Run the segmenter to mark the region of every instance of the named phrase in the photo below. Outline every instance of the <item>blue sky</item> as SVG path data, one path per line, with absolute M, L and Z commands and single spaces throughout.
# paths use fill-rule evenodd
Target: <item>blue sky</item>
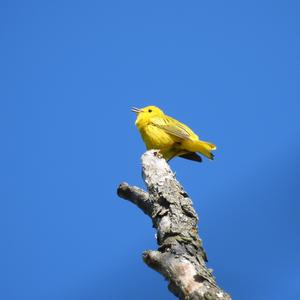
M 150 220 L 135 207 L 116 196 L 116 188 L 122 180 L 143 187 L 139 159 L 145 148 L 134 125 L 135 115 L 129 111 L 131 106 L 157 105 L 170 115 L 188 124 L 201 138 L 214 142 L 218 147 L 215 161 L 199 164 L 176 158 L 169 163 L 192 198 L 200 219 L 199 229 L 209 258 L 209 266 L 213 268 L 219 284 L 237 300 L 295 299 L 300 296 L 299 173 L 300 166 L 299 117 L 300 28 L 299 19 L 300 5 L 297 1 L 172 1 L 0 1 L 0 71 L 1 189 L 0 223 L 1 227 L 1 277 L 0 299 L 12 300 L 174 299 L 162 277 L 142 263 L 141 251 L 157 248 Z

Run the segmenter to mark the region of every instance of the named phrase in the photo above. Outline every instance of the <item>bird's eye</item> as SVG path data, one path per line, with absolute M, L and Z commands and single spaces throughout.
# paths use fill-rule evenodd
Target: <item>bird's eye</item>
M 147 111 L 150 113 L 153 111 L 150 109 Z

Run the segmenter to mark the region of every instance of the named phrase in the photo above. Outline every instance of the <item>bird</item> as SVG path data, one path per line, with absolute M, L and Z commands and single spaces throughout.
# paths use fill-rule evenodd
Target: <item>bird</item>
M 137 117 L 135 123 L 148 150 L 153 149 L 159 150 L 163 157 L 168 161 L 177 156 L 186 159 L 194 161 L 201 162 L 203 158 L 197 153 L 199 153 L 211 160 L 215 159 L 212 150 L 216 150 L 216 146 L 212 143 L 206 141 L 200 140 L 198 136 L 186 125 L 167 115 L 158 107 L 152 105 L 142 108 L 132 107 L 132 111 L 136 113 Z

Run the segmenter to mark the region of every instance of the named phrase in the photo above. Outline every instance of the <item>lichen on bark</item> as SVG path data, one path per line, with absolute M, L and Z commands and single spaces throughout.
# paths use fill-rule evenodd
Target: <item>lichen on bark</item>
M 142 175 L 147 187 L 147 192 L 137 187 L 128 185 L 126 182 L 119 185 L 117 193 L 120 197 L 130 201 L 136 205 L 146 214 L 152 219 L 153 225 L 157 230 L 157 242 L 159 246 L 157 250 L 148 250 L 143 253 L 143 260 L 147 265 L 161 274 L 169 281 L 169 290 L 180 299 L 189 300 L 228 300 L 232 298 L 218 286 L 211 270 L 206 267 L 207 257 L 202 244 L 198 231 L 198 217 L 193 207 L 192 201 L 181 185 L 177 180 L 169 165 L 161 156 L 157 150 L 148 150 L 142 157 Z

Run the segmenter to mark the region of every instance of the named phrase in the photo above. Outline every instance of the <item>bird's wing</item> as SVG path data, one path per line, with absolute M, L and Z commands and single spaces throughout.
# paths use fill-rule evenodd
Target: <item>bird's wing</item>
M 164 117 L 157 117 L 151 118 L 151 124 L 163 130 L 167 133 L 185 140 L 191 140 L 192 137 L 196 136 L 188 127 L 176 120 L 170 117 L 166 116 Z

